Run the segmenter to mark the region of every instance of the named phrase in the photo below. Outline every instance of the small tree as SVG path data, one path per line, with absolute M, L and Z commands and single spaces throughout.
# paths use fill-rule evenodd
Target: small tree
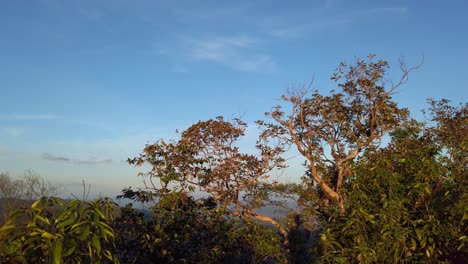
M 26 170 L 23 176 L 17 179 L 12 178 L 8 173 L 0 173 L 0 224 L 3 224 L 12 210 L 20 207 L 21 206 L 25 206 L 42 197 L 55 196 L 59 194 L 61 190 L 61 186 L 53 184 L 44 180 L 40 175 L 31 170 Z
M 144 164 L 151 165 L 151 171 L 139 174 L 146 178 L 146 185 L 150 192 L 142 192 L 136 193 L 143 198 L 150 199 L 153 194 L 159 199 L 159 205 L 167 208 L 176 207 L 178 203 L 187 204 L 191 193 L 197 190 L 210 195 L 216 203 L 220 211 L 228 212 L 231 216 L 240 218 L 248 222 L 253 218 L 271 223 L 276 226 L 287 240 L 287 233 L 278 222 L 267 216 L 256 213 L 254 209 L 263 206 L 268 193 L 265 188 L 269 181 L 269 172 L 277 168 L 282 168 L 284 160 L 278 156 L 283 152 L 283 147 L 279 145 L 273 145 L 266 141 L 258 140 L 256 147 L 260 151 L 258 155 L 242 153 L 237 145 L 240 138 L 245 135 L 247 125 L 239 119 L 235 119 L 231 122 L 225 121 L 223 117 L 198 122 L 182 132 L 179 140 L 166 141 L 162 140 L 146 146 L 142 154 L 138 157 L 128 160 L 130 164 L 139 166 Z M 131 189 L 126 192 L 131 193 Z
M 329 95 L 323 95 L 314 90 L 309 97 L 309 90 L 297 91 L 291 91 L 281 98 L 292 107 L 286 113 L 283 106 L 276 106 L 266 115 L 273 119 L 275 123 L 270 124 L 263 121 L 257 122 L 265 128 L 262 136 L 266 141 L 270 138 L 276 138 L 296 147 L 298 151 L 305 159 L 305 165 L 307 169 L 304 179 L 306 187 L 302 201 L 313 203 L 308 207 L 313 208 L 318 204 L 321 209 L 330 209 L 331 205 L 336 205 L 342 213 L 346 210 L 346 197 L 343 197 L 342 188 L 343 184 L 351 173 L 351 163 L 363 152 L 374 148 L 379 145 L 384 135 L 393 130 L 408 116 L 408 110 L 399 107 L 392 99 L 392 94 L 396 92 L 397 88 L 407 81 L 408 75 L 412 69 L 405 68 L 404 63 L 399 63 L 403 74 L 398 82 L 386 89 L 385 75 L 389 64 L 384 60 L 374 61 L 374 55 L 369 55 L 369 61 L 359 59 L 350 66 L 342 62 L 331 79 L 339 84 L 340 93 L 332 90 Z

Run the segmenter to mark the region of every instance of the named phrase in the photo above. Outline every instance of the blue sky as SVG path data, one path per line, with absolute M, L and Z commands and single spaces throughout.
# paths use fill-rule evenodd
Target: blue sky
M 47 179 L 64 185 L 68 192 L 79 193 L 82 179 L 91 184 L 93 193 L 116 194 L 124 187 L 142 185 L 136 175 L 138 170 L 126 164 L 125 160 L 138 154 L 146 143 L 173 136 L 176 128 L 182 129 L 197 121 L 220 115 L 229 117 L 241 115 L 249 122 L 263 117 L 263 113 L 278 103 L 278 98 L 290 87 L 300 87 L 314 79 L 313 87 L 325 92 L 335 87 L 329 78 L 340 61 L 352 62 L 356 58 L 373 53 L 391 63 L 390 77 L 398 78 L 397 59 L 403 56 L 409 66 L 418 64 L 424 55 L 424 65 L 412 74 L 395 98 L 419 118 L 427 97 L 451 99 L 456 102 L 467 102 L 468 20 L 468 4 L 463 1 L 181 1 L 148 1 L 99 0 L 87 1 L 35 0 L 31 1 L 0 1 L 0 170 L 19 177 L 25 169 L 32 169 Z M 247 141 L 255 139 L 255 131 L 251 130 Z M 286 175 L 293 180 L 301 175 Z

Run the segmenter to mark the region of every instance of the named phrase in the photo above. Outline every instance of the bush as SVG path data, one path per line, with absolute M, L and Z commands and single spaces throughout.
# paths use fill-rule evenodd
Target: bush
M 110 226 L 114 206 L 113 202 L 107 199 L 101 199 L 95 202 L 89 201 L 72 200 L 65 205 L 63 200 L 59 198 L 48 198 L 44 197 L 33 203 L 30 208 L 17 210 L 12 213 L 7 221 L 0 229 L 0 258 L 5 263 L 82 263 L 119 262 L 113 255 L 113 241 L 115 237 L 113 230 Z
M 284 255 L 282 251 L 280 236 L 270 228 L 253 223 L 244 223 L 236 219 L 228 217 L 228 213 L 219 210 L 211 199 L 202 199 L 196 200 L 191 197 L 186 200 L 187 204 L 179 203 L 174 207 L 167 207 L 160 203 L 152 209 L 153 214 L 150 219 L 146 218 L 143 213 L 139 213 L 130 205 L 122 209 L 122 214 L 114 223 L 114 227 L 117 237 L 117 255 L 122 262 L 129 263 L 254 263 L 285 263 Z

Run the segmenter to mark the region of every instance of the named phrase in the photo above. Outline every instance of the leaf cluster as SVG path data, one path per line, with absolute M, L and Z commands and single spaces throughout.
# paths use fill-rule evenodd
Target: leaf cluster
M 113 241 L 116 237 L 110 224 L 111 223 L 114 203 L 107 199 L 101 199 L 95 202 L 89 201 L 71 200 L 66 204 L 62 199 L 53 197 L 44 197 L 34 202 L 29 208 L 16 210 L 10 216 L 8 220 L 0 229 L 0 248 L 4 249 L 0 255 L 3 262 L 16 263 L 83 263 L 120 262 L 112 255 Z

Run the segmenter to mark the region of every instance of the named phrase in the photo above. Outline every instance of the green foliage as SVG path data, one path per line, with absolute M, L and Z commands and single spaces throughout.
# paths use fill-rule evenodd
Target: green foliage
M 326 262 L 365 262 L 407 263 L 420 262 L 431 263 L 446 262 L 462 262 L 468 260 L 467 233 L 468 202 L 466 192 L 466 165 L 460 166 L 447 149 L 455 146 L 444 145 L 440 138 L 434 136 L 435 127 L 425 128 L 420 125 L 413 123 L 393 133 L 392 141 L 388 147 L 372 152 L 368 152 L 355 166 L 355 174 L 347 183 L 344 191 L 349 200 L 346 215 L 333 215 L 327 220 L 326 230 L 321 236 L 321 244 L 315 251 L 323 254 L 322 260 Z M 467 139 L 465 134 L 460 140 L 465 144 Z
M 200 199 L 196 200 L 189 196 L 184 201 L 180 200 L 175 207 L 166 207 L 167 203 L 158 203 L 153 209 L 153 214 L 149 220 L 130 206 L 123 209 L 122 214 L 114 223 L 114 228 L 117 235 L 116 245 L 119 259 L 123 262 L 128 263 L 241 263 L 248 261 L 255 263 L 268 263 L 272 261 L 279 263 L 285 262 L 281 249 L 281 238 L 272 229 L 253 223 L 246 224 L 236 219 L 227 217 L 228 213 L 218 209 L 212 199 Z
M 113 202 L 107 199 L 101 199 L 95 202 L 89 201 L 72 200 L 66 204 L 59 198 L 48 198 L 44 197 L 34 202 L 29 208 L 16 210 L 10 216 L 8 220 L 0 229 L 0 252 L 2 261 L 10 263 L 93 263 L 109 262 L 120 263 L 113 255 L 113 241 L 115 237 L 113 230 L 110 226 L 114 206 Z

